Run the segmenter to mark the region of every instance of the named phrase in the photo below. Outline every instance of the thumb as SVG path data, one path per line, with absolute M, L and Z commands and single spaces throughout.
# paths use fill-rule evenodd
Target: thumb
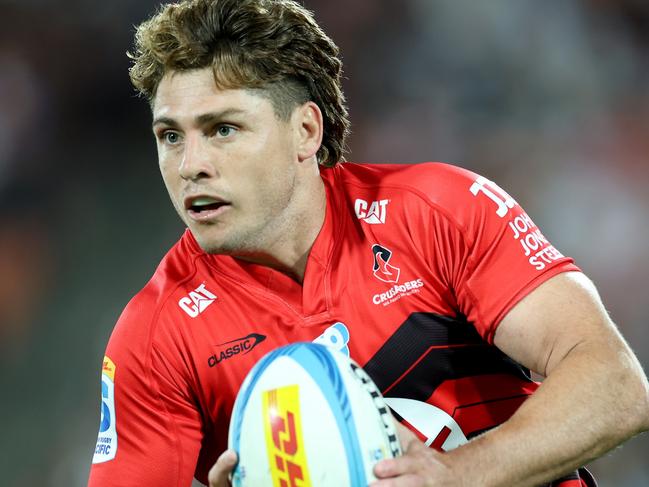
M 213 467 L 209 470 L 208 477 L 209 487 L 228 487 L 230 484 L 229 479 L 229 475 L 238 461 L 236 453 L 234 450 L 225 450 L 218 458 Z

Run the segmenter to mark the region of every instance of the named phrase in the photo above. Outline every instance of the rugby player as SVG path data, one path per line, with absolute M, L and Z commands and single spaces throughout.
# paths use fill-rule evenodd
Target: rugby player
M 130 76 L 135 87 L 150 103 L 160 169 L 173 206 L 188 229 L 163 259 L 152 278 L 125 308 L 108 343 L 102 373 L 102 418 L 89 481 L 91 487 L 188 486 L 193 477 L 213 487 L 226 486 L 237 455 L 227 449 L 227 430 L 234 399 L 246 372 L 269 350 L 290 342 L 306 340 L 333 345 L 359 362 L 376 382 L 400 422 L 405 455 L 376 464 L 376 486 L 593 486 L 596 482 L 581 466 L 649 427 L 649 388 L 641 366 L 608 316 L 592 282 L 546 238 L 517 202 L 495 183 L 468 170 L 441 163 L 378 165 L 343 162 L 349 120 L 340 86 L 341 68 L 337 47 L 304 8 L 292 0 L 194 0 L 164 6 L 138 28 Z M 529 369 L 547 378 L 540 384 L 530 378 Z

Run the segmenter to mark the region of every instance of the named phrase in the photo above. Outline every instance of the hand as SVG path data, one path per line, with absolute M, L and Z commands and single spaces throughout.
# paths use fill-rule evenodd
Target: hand
M 237 462 L 237 456 L 234 450 L 225 450 L 219 457 L 212 468 L 209 470 L 208 477 L 209 487 L 227 487 L 230 485 L 229 476 Z
M 378 480 L 372 483 L 369 487 L 427 487 L 460 486 L 462 481 L 460 475 L 452 471 L 444 454 L 428 447 L 423 443 L 408 429 L 397 422 L 397 430 L 403 451 L 403 456 L 392 459 L 383 459 L 374 466 L 374 473 Z

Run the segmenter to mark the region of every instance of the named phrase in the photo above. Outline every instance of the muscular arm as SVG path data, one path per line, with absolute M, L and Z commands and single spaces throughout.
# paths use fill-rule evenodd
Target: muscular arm
M 543 284 L 514 307 L 500 323 L 495 336 L 495 344 L 516 361 L 548 377 L 541 386 L 507 422 L 465 445 L 445 454 L 426 451 L 413 443 L 411 452 L 402 462 L 391 460 L 381 464 L 377 473 L 387 478 L 375 485 L 443 485 L 532 486 L 549 481 L 601 455 L 627 439 L 649 428 L 649 386 L 639 363 L 607 315 L 592 283 L 582 273 L 572 272 L 558 275 Z
M 484 485 L 533 485 L 550 480 L 599 456 L 634 435 L 649 428 L 649 388 L 639 363 L 608 317 L 591 282 L 581 273 L 567 273 L 557 276 L 541 286 L 518 304 L 500 324 L 495 336 L 495 344 L 515 360 L 548 377 L 536 393 L 524 403 L 513 417 L 499 428 L 475 441 L 466 449 L 458 451 L 453 461 L 479 466 L 493 458 L 498 468 L 472 472 L 477 476 L 484 476 Z

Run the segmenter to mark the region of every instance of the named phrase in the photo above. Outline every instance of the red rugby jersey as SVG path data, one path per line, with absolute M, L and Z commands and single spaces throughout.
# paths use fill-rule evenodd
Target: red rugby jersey
M 309 255 L 303 285 L 277 271 L 227 256 L 204 254 L 188 230 L 162 261 L 149 283 L 128 303 L 109 340 L 102 375 L 102 420 L 89 483 L 90 487 L 153 486 L 188 486 L 193 475 L 205 483 L 209 468 L 226 446 L 230 413 L 241 382 L 254 363 L 269 350 L 293 341 L 320 341 L 349 353 L 374 379 L 398 417 L 413 428 L 428 445 L 445 451 L 506 420 L 537 386 L 523 368 L 492 346 L 495 329 L 502 318 L 519 300 L 544 281 L 561 272 L 578 270 L 571 259 L 563 256 L 547 240 L 515 201 L 494 183 L 458 167 L 436 163 L 412 165 L 370 165 L 346 163 L 320 171 L 327 190 L 326 219 Z

